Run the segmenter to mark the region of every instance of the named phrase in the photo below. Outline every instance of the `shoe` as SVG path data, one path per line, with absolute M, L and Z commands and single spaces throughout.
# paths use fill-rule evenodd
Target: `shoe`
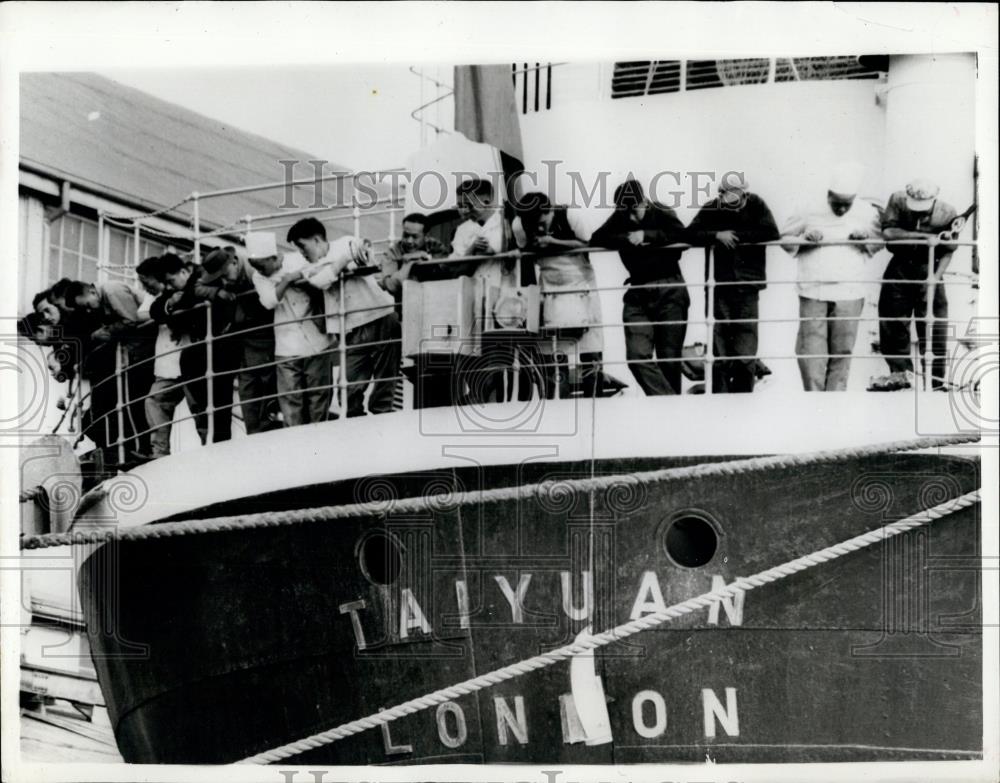
M 885 376 L 872 377 L 869 382 L 868 391 L 882 392 L 903 390 L 912 388 L 914 376 L 911 371 L 898 371 L 892 372 Z

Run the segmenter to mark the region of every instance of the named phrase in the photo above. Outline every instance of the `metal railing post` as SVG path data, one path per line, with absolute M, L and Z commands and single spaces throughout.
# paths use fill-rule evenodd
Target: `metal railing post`
M 107 272 L 105 255 L 106 247 L 105 249 L 104 233 L 105 229 L 104 222 L 104 213 L 102 209 L 98 213 L 98 232 L 97 263 L 97 282 L 105 282 L 107 278 Z
M 124 405 L 123 361 L 122 359 L 123 347 L 119 342 L 114 345 L 115 353 L 115 376 L 117 397 L 116 402 L 116 416 L 118 432 L 117 444 L 119 467 L 125 463 Z
M 357 204 L 354 205 L 352 214 L 353 226 L 353 234 L 356 239 L 360 239 L 361 235 L 360 226 L 361 213 L 360 208 Z
M 133 270 L 138 267 L 140 260 L 140 245 L 141 241 L 140 226 L 138 219 L 136 219 L 134 223 L 133 236 Z
M 928 264 L 926 288 L 925 337 L 923 355 L 923 387 L 925 391 L 933 389 L 933 333 L 934 323 L 933 304 L 936 284 L 934 264 L 935 258 L 935 244 L 928 244 L 927 248 L 928 254 Z
M 554 366 L 545 371 L 545 377 L 549 378 L 549 372 L 553 372 L 554 382 L 554 400 L 560 400 L 560 366 L 558 360 L 558 341 L 557 334 L 554 332 L 551 338 L 552 352 L 552 357 L 551 361 Z
M 346 301 L 344 282 L 344 273 L 342 272 L 338 275 L 339 297 L 339 334 L 338 356 L 340 365 L 339 370 L 338 384 L 340 396 L 340 409 L 342 418 L 346 419 L 348 410 L 347 352 Z
M 714 309 L 714 291 L 715 287 L 714 274 L 714 254 L 710 245 L 704 249 L 706 255 L 705 266 L 705 280 L 704 293 L 705 297 L 706 343 L 704 362 L 705 374 L 705 394 L 710 396 L 713 392 L 714 337 L 715 320 Z
M 215 427 L 214 422 L 214 376 L 212 314 L 212 304 L 208 303 L 205 309 L 206 317 L 206 330 L 205 345 L 206 367 L 205 379 L 206 385 L 206 413 L 207 417 L 206 438 L 206 444 L 214 442 Z
M 191 194 L 192 202 L 193 243 L 193 262 L 198 265 L 201 265 L 200 236 L 200 212 L 199 195 L 196 191 Z
M 77 375 L 75 392 L 76 404 L 75 417 L 75 433 L 79 434 L 83 434 L 83 426 L 82 422 L 83 416 L 83 395 L 82 393 L 83 381 L 79 362 L 76 369 Z

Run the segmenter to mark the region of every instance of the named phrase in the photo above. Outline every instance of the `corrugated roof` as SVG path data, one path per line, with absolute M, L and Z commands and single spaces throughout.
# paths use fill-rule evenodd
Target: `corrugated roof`
M 49 170 L 100 194 L 158 208 L 173 205 L 194 191 L 202 192 L 279 181 L 285 176 L 281 160 L 302 160 L 295 173 L 299 178 L 311 175 L 313 169 L 304 162 L 318 157 L 236 128 L 93 73 L 22 73 L 20 155 L 22 164 Z M 214 227 L 229 225 L 244 215 L 276 212 L 285 199 L 285 190 L 280 189 L 203 200 L 200 206 L 201 220 Z M 313 205 L 313 188 L 299 188 L 295 200 L 301 208 Z M 337 194 L 333 183 L 325 183 L 325 204 L 336 203 Z M 349 222 L 329 225 L 338 236 L 350 229 Z M 349 171 L 348 167 L 331 163 L 325 171 Z M 189 203 L 178 210 L 190 216 Z

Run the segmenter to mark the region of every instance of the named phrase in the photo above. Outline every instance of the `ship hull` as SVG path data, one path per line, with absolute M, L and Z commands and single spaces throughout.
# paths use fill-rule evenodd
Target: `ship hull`
M 383 515 L 105 545 L 86 559 L 79 576 L 94 659 L 122 754 L 131 763 L 229 763 L 569 643 L 586 626 L 601 630 L 922 510 L 979 487 L 978 459 L 918 452 L 671 482 L 610 481 L 600 491 L 575 491 L 572 481 L 724 460 L 732 456 L 529 462 L 398 474 L 332 483 L 219 504 L 201 516 L 355 502 L 366 497 L 386 500 Z M 480 763 L 608 763 L 688 761 L 761 762 L 981 758 L 982 749 L 982 668 L 979 510 L 975 505 L 917 530 L 747 593 L 745 599 L 695 613 L 597 651 L 594 664 L 603 688 L 611 737 L 592 745 L 575 705 L 594 695 L 575 691 L 566 661 L 289 758 L 291 764 Z M 532 499 L 458 504 L 456 493 L 541 482 L 563 488 Z M 391 500 L 429 493 L 438 498 L 425 512 L 396 512 Z

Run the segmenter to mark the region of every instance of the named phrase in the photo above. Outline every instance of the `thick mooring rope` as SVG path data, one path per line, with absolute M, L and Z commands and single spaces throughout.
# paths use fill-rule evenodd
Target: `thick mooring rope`
M 395 720 L 405 716 L 461 697 L 609 644 L 663 624 L 672 619 L 706 608 L 723 600 L 779 580 L 905 532 L 980 502 L 980 490 L 975 490 L 906 518 L 747 577 L 739 577 L 731 584 L 625 623 L 603 632 L 579 639 L 568 645 L 515 663 L 322 732 L 249 757 L 238 763 L 244 764 L 263 764 L 277 762 Z
M 545 498 L 552 494 L 573 491 L 584 493 L 631 485 L 682 481 L 716 476 L 731 476 L 764 471 L 833 463 L 874 456 L 977 442 L 979 435 L 956 435 L 952 436 L 931 436 L 872 445 L 797 454 L 760 457 L 624 474 L 544 482 L 500 488 L 351 504 L 269 512 L 146 525 L 129 528 L 98 526 L 86 529 L 86 519 L 68 532 L 22 537 L 20 549 L 36 549 L 69 545 L 94 544 L 115 540 L 131 541 L 282 526 L 304 523 L 406 514 L 431 513 L 467 505 Z

